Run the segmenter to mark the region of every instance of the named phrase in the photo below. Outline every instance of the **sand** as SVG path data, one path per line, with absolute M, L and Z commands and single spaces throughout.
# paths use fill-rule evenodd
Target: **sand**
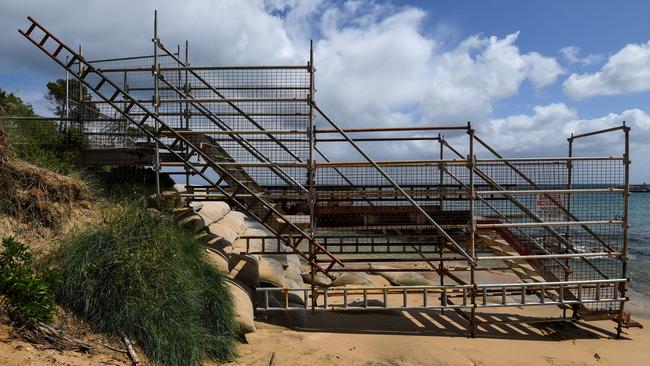
M 322 313 L 307 316 L 305 324 L 299 329 L 289 329 L 278 315 L 266 321 L 256 321 L 257 332 L 247 335 L 248 344 L 239 346 L 240 358 L 230 365 L 267 365 L 275 352 L 273 365 L 343 365 L 347 366 L 396 365 L 650 365 L 650 320 L 635 318 L 647 327 L 643 329 L 634 328 L 626 329 L 623 339 L 615 340 L 615 323 L 610 321 L 567 323 L 557 323 L 542 325 L 513 325 L 483 326 L 476 339 L 468 338 L 463 327 L 463 321 L 454 311 L 408 311 L 391 314 L 362 314 Z M 506 318 L 500 311 L 481 315 L 481 317 Z M 537 314 L 549 313 L 555 314 L 555 309 L 536 309 Z

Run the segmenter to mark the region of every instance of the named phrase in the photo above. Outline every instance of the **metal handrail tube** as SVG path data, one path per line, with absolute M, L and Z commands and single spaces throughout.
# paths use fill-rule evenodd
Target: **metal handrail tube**
M 519 223 L 499 223 L 477 224 L 477 228 L 498 228 L 502 227 L 506 228 L 511 227 L 535 227 L 568 226 L 591 225 L 621 225 L 625 222 L 621 220 L 594 220 L 590 221 L 573 221 L 551 222 L 541 222 Z

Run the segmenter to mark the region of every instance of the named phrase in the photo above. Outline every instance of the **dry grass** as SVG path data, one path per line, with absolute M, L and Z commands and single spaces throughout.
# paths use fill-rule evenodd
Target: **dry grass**
M 13 158 L 9 153 L 2 132 L 0 130 L 0 212 L 14 217 L 24 223 L 35 222 L 46 227 L 59 227 L 75 206 L 86 204 L 90 196 L 90 191 L 84 183 L 70 177 L 60 175 L 47 170 Z

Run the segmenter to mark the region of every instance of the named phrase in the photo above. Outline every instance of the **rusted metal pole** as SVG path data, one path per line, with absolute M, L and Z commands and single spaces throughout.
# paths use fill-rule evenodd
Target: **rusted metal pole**
M 78 82 L 78 94 L 77 113 L 78 122 L 79 124 L 80 134 L 83 142 L 85 140 L 84 131 L 85 133 L 84 123 L 85 109 L 84 105 L 83 90 L 84 87 L 82 83 Z M 79 59 L 78 70 L 79 76 L 83 75 L 84 69 L 83 63 Z M 81 57 L 83 56 L 82 49 L 82 44 L 79 44 L 79 56 Z
M 469 171 L 469 182 L 468 186 L 469 206 L 470 215 L 469 226 L 470 254 L 474 260 L 476 260 L 475 241 L 476 222 L 475 217 L 475 201 L 474 168 L 475 164 L 474 147 L 474 131 L 471 127 L 470 121 L 468 124 L 467 133 L 469 137 L 469 154 L 467 158 L 467 162 Z M 472 285 L 471 294 L 471 299 L 470 328 L 470 335 L 473 339 L 476 335 L 476 321 L 475 317 L 476 309 L 476 294 L 478 290 L 475 277 L 475 270 L 473 265 L 470 269 L 470 284 Z
M 566 199 L 566 206 L 569 213 L 571 212 L 572 191 L 572 182 L 573 162 L 570 158 L 567 162 L 567 194 L 565 195 Z M 571 158 L 573 157 L 573 145 L 574 135 L 573 132 L 568 140 L 568 157 Z M 570 240 L 570 226 L 567 226 L 565 234 L 567 240 Z M 564 274 L 565 281 L 569 281 L 570 272 L 566 270 Z M 570 268 L 570 263 L 569 259 L 565 259 L 564 263 L 565 267 Z M 563 317 L 566 318 L 567 309 L 563 307 Z M 573 316 L 577 315 L 576 312 L 578 307 L 573 307 Z M 569 253 L 568 248 L 564 248 L 564 253 Z M 567 221 L 569 219 L 565 217 L 564 221 Z
M 444 180 L 443 174 L 445 169 L 443 161 L 444 157 L 444 137 L 439 133 L 439 161 L 440 159 L 439 168 L 439 184 L 438 189 L 442 191 Z M 440 278 L 440 286 L 444 286 L 444 258 L 443 260 L 445 244 L 443 237 L 438 239 L 439 249 L 439 267 L 437 272 Z M 440 209 L 442 212 L 443 208 L 444 202 L 442 193 L 439 194 Z M 441 314 L 444 314 L 444 305 L 447 304 L 442 304 L 441 310 Z M 443 300 L 442 295 L 440 297 L 441 303 Z
M 189 99 L 191 91 L 191 86 L 189 80 L 189 74 L 186 69 L 184 72 L 184 85 L 183 92 L 185 96 Z M 185 125 L 185 129 L 188 130 L 190 129 L 190 122 L 191 114 L 189 108 L 189 102 L 185 102 L 184 117 Z M 191 170 L 186 166 L 185 169 L 185 180 L 186 190 L 189 190 Z M 187 39 L 185 42 L 185 58 L 184 56 L 185 65 L 189 66 L 189 42 Z M 185 146 L 185 153 L 187 159 L 190 155 L 190 147 L 188 144 L 184 144 Z
M 309 254 L 312 263 L 316 263 L 316 255 L 314 245 L 316 228 L 315 225 L 315 207 L 316 203 L 315 184 L 315 178 L 316 170 L 314 162 L 315 138 L 314 110 L 313 105 L 315 89 L 314 83 L 315 81 L 314 74 L 315 70 L 314 65 L 313 40 L 310 40 L 310 45 L 308 69 L 309 75 L 309 84 L 310 88 L 308 97 L 309 101 L 309 124 L 308 128 L 309 154 L 307 164 L 308 192 L 307 196 L 309 208 L 309 222 L 311 239 L 309 242 Z M 316 292 L 315 284 L 316 268 L 310 264 L 311 309 L 315 311 L 317 304 Z
M 623 279 L 627 278 L 628 244 L 629 226 L 629 199 L 630 195 L 629 186 L 629 170 L 631 162 L 629 145 L 630 139 L 630 128 L 624 122 L 623 126 L 625 146 L 624 161 L 624 210 L 623 219 L 624 223 L 623 228 L 623 245 L 621 258 L 622 264 L 622 277 Z M 617 322 L 617 338 L 621 337 L 624 318 L 625 317 L 624 306 L 625 302 L 621 302 Z M 622 282 L 620 286 L 621 297 L 627 298 L 627 282 Z
M 152 74 L 154 78 L 154 87 L 153 104 L 155 119 L 155 132 L 157 137 L 159 137 L 160 124 L 158 120 L 159 114 L 159 98 L 158 85 L 159 81 L 158 48 L 158 39 L 157 16 L 157 10 L 154 10 L 154 36 L 152 40 L 154 48 L 153 51 L 153 61 Z M 155 174 L 156 194 L 156 198 L 160 199 L 161 195 L 160 182 L 160 147 L 156 138 L 155 145 Z
M 342 131 L 346 133 L 378 132 L 398 132 L 421 131 L 430 131 L 453 130 L 466 130 L 468 126 L 464 125 L 458 126 L 432 126 L 410 127 L 398 127 L 376 128 L 355 128 L 339 129 Z M 340 133 L 338 129 L 320 129 L 315 132 L 318 134 L 335 134 Z

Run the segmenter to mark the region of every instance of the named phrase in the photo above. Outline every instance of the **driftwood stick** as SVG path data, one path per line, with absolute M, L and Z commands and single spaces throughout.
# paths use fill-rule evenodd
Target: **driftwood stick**
M 94 345 L 66 335 L 63 331 L 57 331 L 57 330 L 43 323 L 38 323 L 37 328 L 41 335 L 49 339 L 53 343 L 59 343 L 55 341 L 58 340 L 56 339 L 66 342 L 70 345 L 74 346 L 80 350 L 84 351 L 88 351 L 94 349 Z
M 111 346 L 111 345 L 103 343 L 98 343 L 101 345 L 111 350 L 122 353 L 127 354 L 128 354 L 128 351 L 126 350 Z
M 124 335 L 123 340 L 126 346 L 128 354 L 132 361 L 134 365 L 136 365 L 140 363 L 139 359 L 136 354 L 131 343 L 128 338 Z

